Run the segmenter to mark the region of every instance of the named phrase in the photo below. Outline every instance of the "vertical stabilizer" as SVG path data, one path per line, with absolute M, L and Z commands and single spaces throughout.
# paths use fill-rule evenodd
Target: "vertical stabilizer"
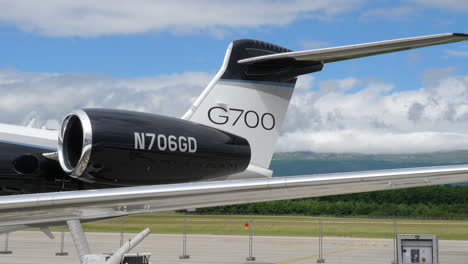
M 244 137 L 249 141 L 252 152 L 251 164 L 265 169 L 269 167 L 275 146 L 294 88 L 296 81 L 295 75 L 291 75 L 293 66 L 285 62 L 252 66 L 239 64 L 239 60 L 247 58 L 278 53 L 289 52 L 290 50 L 265 42 L 253 40 L 237 40 L 230 44 L 227 50 L 222 68 L 210 83 L 183 118 L 189 120 L 213 127 Z M 321 63 L 316 70 L 321 70 Z

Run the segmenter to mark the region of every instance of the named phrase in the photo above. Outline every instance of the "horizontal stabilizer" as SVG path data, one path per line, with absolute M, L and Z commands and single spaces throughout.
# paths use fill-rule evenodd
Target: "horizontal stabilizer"
M 376 55 L 424 47 L 468 40 L 468 34 L 456 33 L 445 33 L 447 34 L 442 34 L 384 41 L 344 46 L 303 51 L 279 53 L 270 55 L 259 56 L 243 59 L 238 61 L 239 64 L 256 65 L 261 65 L 267 63 L 280 63 L 283 61 L 290 63 L 289 61 L 292 60 L 299 62 L 307 62 L 326 63 L 363 57 Z

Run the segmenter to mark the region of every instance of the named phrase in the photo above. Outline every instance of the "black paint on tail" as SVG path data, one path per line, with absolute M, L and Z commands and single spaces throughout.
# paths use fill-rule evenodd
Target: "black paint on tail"
M 222 79 L 251 80 L 277 82 L 295 83 L 297 76 L 308 73 L 321 71 L 324 63 L 297 61 L 291 58 L 268 61 L 263 63 L 247 64 L 239 64 L 238 61 L 244 59 L 261 56 L 287 52 L 291 52 L 291 50 L 272 44 L 267 42 L 249 39 L 244 39 L 240 40 L 237 40 L 232 43 L 232 49 L 227 68 L 221 78 Z

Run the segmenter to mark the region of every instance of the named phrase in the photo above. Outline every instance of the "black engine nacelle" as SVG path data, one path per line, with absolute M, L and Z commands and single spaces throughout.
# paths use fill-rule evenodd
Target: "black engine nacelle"
M 210 127 L 188 121 L 170 117 L 132 111 L 103 109 L 86 109 L 76 111 L 65 118 L 59 134 L 58 147 L 59 160 L 62 169 L 73 177 L 89 183 L 118 186 L 129 186 L 186 182 L 210 179 L 220 177 L 245 170 L 249 164 L 251 155 L 250 146 L 247 140 L 241 137 Z

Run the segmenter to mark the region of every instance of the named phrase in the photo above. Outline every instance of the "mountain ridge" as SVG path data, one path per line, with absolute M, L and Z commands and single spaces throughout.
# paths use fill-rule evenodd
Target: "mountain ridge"
M 454 151 L 440 152 L 418 153 L 384 154 L 341 153 L 294 152 L 275 153 L 270 167 L 273 171 L 273 176 L 284 176 L 341 172 L 356 171 L 418 167 L 435 166 L 468 164 L 468 150 L 458 150 Z

